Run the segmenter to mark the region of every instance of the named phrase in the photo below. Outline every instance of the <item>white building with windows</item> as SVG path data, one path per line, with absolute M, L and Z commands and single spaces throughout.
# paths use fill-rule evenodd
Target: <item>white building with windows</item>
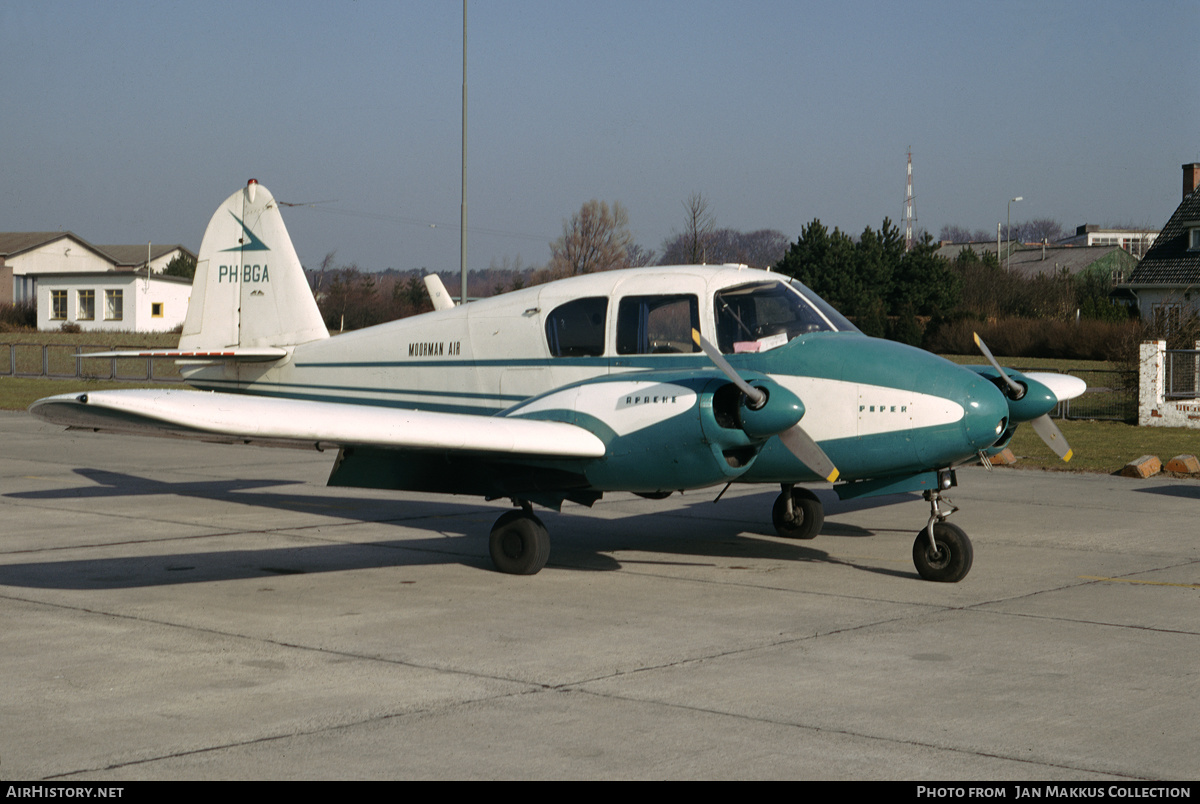
M 1118 246 L 1135 257 L 1140 258 L 1145 255 L 1159 234 L 1158 230 L 1146 229 L 1107 228 L 1095 225 L 1086 224 L 1078 227 L 1074 236 L 1058 240 L 1057 245 L 1093 246 Z
M 35 274 L 39 330 L 58 330 L 65 324 L 78 325 L 82 331 L 108 331 L 151 332 L 168 331 L 182 324 L 186 315 L 192 281 L 183 278 L 150 274 L 145 271 L 108 271 L 98 272 Z
M 0 303 L 20 303 L 40 297 L 37 291 L 38 279 L 53 274 L 80 274 L 86 272 L 126 272 L 137 270 L 161 273 L 176 256 L 196 257 L 189 250 L 178 244 L 106 245 L 94 245 L 69 231 L 53 232 L 0 232 Z

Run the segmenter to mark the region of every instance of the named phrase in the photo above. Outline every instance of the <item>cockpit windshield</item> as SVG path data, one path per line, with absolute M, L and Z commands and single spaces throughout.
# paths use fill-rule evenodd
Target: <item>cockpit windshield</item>
M 765 351 L 784 344 L 800 335 L 816 332 L 858 331 L 853 325 L 808 288 L 796 280 L 785 281 L 781 279 L 736 286 L 717 292 L 714 299 L 718 348 L 724 353 Z

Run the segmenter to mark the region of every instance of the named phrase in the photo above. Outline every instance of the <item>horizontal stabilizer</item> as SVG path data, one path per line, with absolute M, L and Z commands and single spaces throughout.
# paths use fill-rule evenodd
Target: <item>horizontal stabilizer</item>
M 31 413 L 48 422 L 73 428 L 134 434 L 181 437 L 235 443 L 255 443 L 305 447 L 357 446 L 563 458 L 601 458 L 607 452 L 604 443 L 589 430 L 564 422 L 397 409 L 340 403 L 173 390 L 121 390 L 59 395 L 39 400 L 29 407 Z
M 277 360 L 287 356 L 286 349 L 271 347 L 228 347 L 223 349 L 203 350 L 130 350 L 84 353 L 76 356 L 83 358 L 143 358 L 189 360 L 220 361 L 265 362 Z

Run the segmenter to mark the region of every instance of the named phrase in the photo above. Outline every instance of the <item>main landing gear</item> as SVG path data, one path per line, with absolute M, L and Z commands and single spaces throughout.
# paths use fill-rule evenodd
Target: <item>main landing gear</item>
M 490 554 L 496 568 L 505 574 L 532 575 L 540 571 L 549 559 L 550 543 L 547 529 L 540 519 L 532 513 L 531 504 L 522 501 L 520 510 L 508 511 L 497 520 L 490 533 Z
M 817 536 L 823 524 L 824 517 L 822 504 L 813 492 L 805 488 L 796 488 L 794 484 L 784 483 L 782 487 L 782 491 L 773 506 L 772 515 L 774 526 L 778 535 L 785 538 L 804 539 L 812 539 Z
M 913 547 L 913 560 L 919 576 L 927 580 L 941 582 L 958 582 L 968 575 L 973 562 L 973 547 L 965 532 L 960 528 L 944 520 L 957 509 L 939 490 L 924 491 L 924 499 L 930 503 L 931 513 L 926 526 L 918 532 Z M 824 518 L 822 504 L 812 491 L 785 483 L 773 506 L 772 517 L 777 534 L 783 538 L 812 539 L 820 532 Z

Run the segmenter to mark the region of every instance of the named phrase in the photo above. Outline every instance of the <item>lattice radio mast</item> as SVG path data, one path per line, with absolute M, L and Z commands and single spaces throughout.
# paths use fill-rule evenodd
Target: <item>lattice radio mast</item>
M 906 188 L 903 217 L 905 234 L 905 252 L 910 251 L 914 245 L 914 234 L 916 225 L 915 204 L 913 189 L 913 176 L 911 146 L 907 154 L 907 165 Z

